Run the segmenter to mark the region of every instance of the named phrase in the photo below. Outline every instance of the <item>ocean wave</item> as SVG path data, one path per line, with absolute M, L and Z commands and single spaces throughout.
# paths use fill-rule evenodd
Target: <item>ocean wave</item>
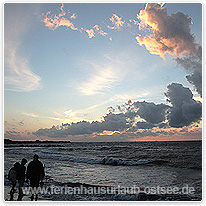
M 37 153 L 41 159 L 50 159 L 58 161 L 64 161 L 77 163 L 94 164 L 98 164 L 116 166 L 139 166 L 143 165 L 154 166 L 164 166 L 162 165 L 173 167 L 184 168 L 200 170 L 202 169 L 201 165 L 197 165 L 192 162 L 188 164 L 184 163 L 181 161 L 173 161 L 173 159 L 158 157 L 156 160 L 155 158 L 151 159 L 150 160 L 148 155 L 136 157 L 128 158 L 122 158 L 106 156 L 98 157 L 93 157 L 90 155 L 86 157 L 84 156 L 78 155 L 68 152 L 73 149 L 71 148 L 70 147 L 68 151 L 67 149 L 67 155 L 65 152 L 61 155 L 61 151 L 57 150 L 58 151 L 51 151 L 50 149 L 45 151 L 41 151 L 33 149 L 31 154 L 27 152 L 29 151 L 19 150 L 8 150 L 6 151 L 13 154 L 17 154 L 25 157 L 26 158 L 32 158 L 34 153 Z
M 168 161 L 164 160 L 135 160 L 121 159 L 112 157 L 94 158 L 88 158 L 79 156 L 67 155 L 63 155 L 63 156 L 57 153 L 53 153 L 52 155 L 51 151 L 42 151 L 37 154 L 43 159 L 51 159 L 55 160 L 72 162 L 77 163 L 97 164 L 107 165 L 118 166 L 129 166 L 148 165 L 162 165 L 168 163 Z M 28 152 L 20 151 L 13 151 L 13 153 L 20 154 L 28 156 L 31 156 L 31 154 L 26 153 Z
M 135 166 L 140 165 L 153 164 L 157 164 L 157 165 L 166 163 L 166 161 L 162 160 L 140 160 L 136 161 L 132 160 L 123 160 L 110 157 L 106 157 L 102 159 L 101 164 L 110 165 L 117 166 L 121 165 L 122 166 Z
M 150 164 L 150 165 L 154 164 L 155 165 L 160 165 L 165 164 L 168 162 L 164 160 L 135 160 L 137 161 L 131 160 L 124 160 L 116 158 L 110 157 L 104 157 L 100 159 L 90 158 L 78 157 L 64 156 L 64 157 L 57 155 L 59 156 L 48 156 L 43 155 L 40 157 L 48 159 L 55 159 L 63 161 L 73 162 L 78 163 L 97 164 L 107 165 L 118 166 L 131 166 L 146 165 Z
M 42 158 L 46 158 L 57 159 L 62 161 L 66 161 L 78 163 L 96 164 L 108 165 L 117 166 L 131 166 L 146 165 L 150 164 L 151 165 L 153 164 L 157 165 L 161 165 L 167 163 L 167 161 L 161 160 L 136 160 L 138 161 L 130 160 L 124 160 L 111 157 L 105 157 L 101 159 L 88 158 L 76 157 L 69 157 L 55 156 L 51 156 L 47 157 L 43 156 Z

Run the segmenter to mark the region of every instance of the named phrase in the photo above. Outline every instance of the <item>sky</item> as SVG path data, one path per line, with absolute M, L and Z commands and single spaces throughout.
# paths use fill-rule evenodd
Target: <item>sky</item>
M 168 3 L 164 4 L 156 3 L 70 3 L 5 3 L 4 8 L 4 138 L 15 140 L 38 140 L 103 141 L 163 141 L 200 140 L 202 136 L 202 19 L 202 5 L 198 3 Z

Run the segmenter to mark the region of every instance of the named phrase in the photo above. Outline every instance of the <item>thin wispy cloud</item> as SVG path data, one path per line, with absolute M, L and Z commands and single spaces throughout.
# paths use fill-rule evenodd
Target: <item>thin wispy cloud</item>
M 102 102 L 98 103 L 86 108 L 76 110 L 70 109 L 69 109 L 65 111 L 57 111 L 59 112 L 54 111 L 53 113 L 57 116 L 62 119 L 64 119 L 64 122 L 70 123 L 75 122 L 82 121 L 82 119 L 86 120 L 87 121 L 94 121 L 94 119 L 91 119 L 87 117 L 95 113 L 95 111 L 103 106 L 106 108 L 109 105 L 111 105 L 115 103 L 124 102 L 131 98 L 135 100 L 136 99 L 140 100 L 150 95 L 150 92 L 142 91 L 144 92 L 133 93 L 125 94 L 127 93 L 119 94 L 115 95 L 105 101 L 100 101 Z M 101 121 L 101 118 L 96 118 L 95 121 Z
M 131 94 L 133 93 L 128 93 L 118 94 L 114 95 L 111 99 L 111 101 L 116 102 L 124 102 L 128 100 L 129 99 L 134 99 L 132 100 L 138 99 L 142 99 L 150 95 L 150 92 L 144 91 L 146 92 L 139 93 L 141 92 L 137 93 L 135 93 Z
M 32 19 L 30 16 L 31 9 L 28 5 L 28 11 L 23 10 L 23 14 L 20 10 L 20 7 L 17 6 L 14 13 L 6 7 L 5 8 L 7 16 L 6 17 L 5 31 L 4 50 L 5 75 L 5 89 L 8 90 L 20 92 L 28 92 L 36 90 L 41 88 L 41 77 L 33 72 L 29 62 L 29 58 L 20 54 L 22 38 L 26 34 L 29 29 L 31 25 Z M 15 16 L 15 20 L 10 17 Z
M 22 112 L 23 115 L 35 118 L 48 119 L 56 120 L 57 121 L 62 122 L 66 119 L 57 117 L 49 116 L 44 116 L 37 114 L 32 113 Z
M 25 57 L 20 56 L 17 54 L 18 49 L 13 47 L 14 48 L 8 48 L 6 44 L 5 53 L 5 63 L 8 69 L 6 70 L 6 74 L 4 80 L 5 80 L 6 90 L 21 92 L 28 92 L 40 89 L 41 87 L 40 80 L 41 82 L 41 77 L 36 74 L 32 72 L 29 64 L 29 60 Z
M 92 75 L 89 79 L 88 81 L 82 83 L 78 88 L 79 91 L 86 95 L 89 95 L 100 94 L 106 89 L 107 89 L 111 88 L 112 84 L 117 81 L 119 80 L 114 68 L 107 66 L 109 67 L 103 67 L 96 72 L 96 74 Z M 98 67 L 100 66 L 95 66 Z
M 36 118 L 41 117 L 39 115 L 32 113 L 30 113 L 22 112 L 23 115 L 30 116 Z
M 128 69 L 127 70 L 128 65 L 125 65 L 125 61 L 118 59 L 121 57 L 118 57 L 116 53 L 113 58 L 112 56 L 107 55 L 103 55 L 99 63 L 93 62 L 87 62 L 90 68 L 90 73 L 92 73 L 92 75 L 85 81 L 80 83 L 77 87 L 78 90 L 85 95 L 89 95 L 102 94 L 112 88 L 115 84 L 116 83 L 122 81 L 124 77 L 127 73 Z

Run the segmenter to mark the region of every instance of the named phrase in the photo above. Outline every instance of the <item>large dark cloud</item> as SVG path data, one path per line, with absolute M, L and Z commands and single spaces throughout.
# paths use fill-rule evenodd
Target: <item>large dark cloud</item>
M 131 100 L 126 103 L 122 106 L 117 107 L 120 112 L 115 114 L 115 109 L 110 106 L 110 113 L 104 116 L 102 121 L 92 121 L 94 122 L 83 121 L 75 123 L 67 124 L 62 124 L 62 126 L 54 127 L 47 129 L 40 129 L 32 134 L 37 136 L 60 137 L 66 137 L 70 135 L 90 135 L 94 133 L 101 133 L 105 131 L 114 131 L 135 132 L 141 129 L 152 129 L 153 127 L 164 128 L 169 127 L 173 127 L 177 128 L 187 126 L 194 122 L 196 122 L 201 119 L 202 111 L 202 106 L 201 102 L 193 100 L 193 95 L 190 89 L 185 87 L 181 84 L 173 83 L 167 86 L 168 91 L 165 93 L 167 100 L 171 105 L 171 106 L 164 104 L 156 104 L 152 102 L 144 102 L 137 101 L 132 103 Z M 138 117 L 142 120 L 137 121 Z
M 138 101 L 133 103 L 134 107 L 138 109 L 137 114 L 142 118 L 148 122 L 154 124 L 156 124 L 165 121 L 165 111 L 170 107 L 164 104 L 156 104 L 152 102 L 144 102 L 146 101 L 140 102 Z
M 194 86 L 196 90 L 200 95 L 202 98 L 202 48 L 200 45 L 198 51 L 196 54 L 197 55 L 190 55 L 180 58 L 176 58 L 176 62 L 181 66 L 185 68 L 185 69 L 191 74 L 186 76 L 187 80 Z
M 165 95 L 168 97 L 167 101 L 171 103 L 173 105 L 172 106 L 169 111 L 168 117 L 169 125 L 172 127 L 181 127 L 190 125 L 192 122 L 196 122 L 197 121 L 201 118 L 202 114 L 202 106 L 201 102 L 193 100 L 193 95 L 190 89 L 183 87 L 181 84 L 173 83 L 167 86 L 168 90 L 168 91 Z
M 35 135 L 38 136 L 60 137 L 64 137 L 70 135 L 80 135 L 85 134 L 100 133 L 104 131 L 112 131 L 119 130 L 121 131 L 131 126 L 128 120 L 127 114 L 119 113 L 120 114 L 115 114 L 110 112 L 110 113 L 105 116 L 104 115 L 104 120 L 100 122 L 98 121 L 89 122 L 87 121 L 83 121 L 75 123 L 68 124 L 64 124 L 59 128 L 58 128 L 54 126 L 52 128 L 46 129 L 40 129 L 37 131 L 32 133 Z

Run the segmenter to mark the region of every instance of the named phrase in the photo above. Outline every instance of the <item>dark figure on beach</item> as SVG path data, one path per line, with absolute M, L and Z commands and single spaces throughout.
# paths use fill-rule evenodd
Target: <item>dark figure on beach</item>
M 12 189 L 10 191 L 10 201 L 13 201 L 13 196 L 15 192 L 15 189 L 17 177 L 17 172 L 20 165 L 20 163 L 18 162 L 16 162 L 13 167 L 9 170 L 8 178 L 10 181 L 12 185 Z
M 16 200 L 21 201 L 23 197 L 23 193 L 22 188 L 24 184 L 25 180 L 25 177 L 26 173 L 25 175 L 26 169 L 25 165 L 27 162 L 28 161 L 24 158 L 23 158 L 19 167 L 17 171 L 17 178 L 19 185 L 19 192 L 18 199 Z
M 30 181 L 30 186 L 33 188 L 38 188 L 40 183 L 40 180 L 42 185 L 42 181 L 45 175 L 43 164 L 38 160 L 39 158 L 39 156 L 35 154 L 33 158 L 33 161 L 32 161 L 28 164 L 26 176 Z M 36 193 L 35 201 L 37 201 L 38 198 L 38 194 Z M 32 202 L 34 198 L 34 194 L 32 194 L 31 198 Z

